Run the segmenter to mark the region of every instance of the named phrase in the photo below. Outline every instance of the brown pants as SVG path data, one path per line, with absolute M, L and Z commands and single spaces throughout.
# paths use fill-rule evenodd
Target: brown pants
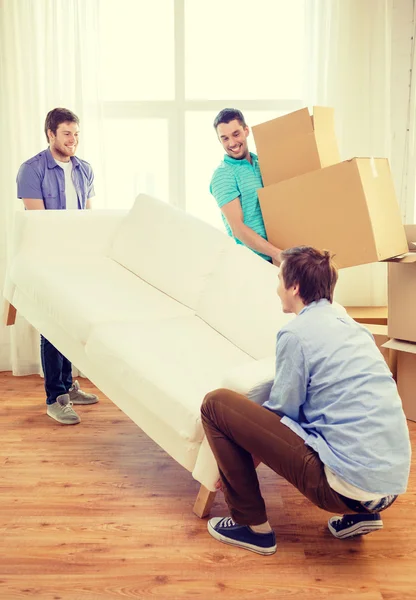
M 319 508 L 339 514 L 354 512 L 344 502 L 339 494 L 330 487 L 325 476 L 324 466 L 316 452 L 306 445 L 303 440 L 285 425 L 281 423 L 280 417 L 267 409 L 256 404 L 241 395 L 226 389 L 219 389 L 207 394 L 201 407 L 202 421 L 206 435 L 218 465 L 223 486 L 224 495 L 232 517 L 238 524 L 257 525 L 267 521 L 266 511 L 253 461 L 254 456 L 292 484 L 307 498 Z

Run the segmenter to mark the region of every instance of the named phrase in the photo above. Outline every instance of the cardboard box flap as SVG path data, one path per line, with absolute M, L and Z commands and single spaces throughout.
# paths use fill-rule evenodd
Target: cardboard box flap
M 334 108 L 331 107 L 315 106 L 313 108 L 313 123 L 315 131 L 318 128 L 323 130 L 330 131 L 334 130 Z
M 276 139 L 283 142 L 283 138 L 300 136 L 309 133 L 313 133 L 313 127 L 308 108 L 304 108 L 276 118 L 254 126 L 253 125 L 252 130 L 257 148 L 263 144 L 272 144 Z
M 382 345 L 382 347 L 390 349 L 409 353 L 416 354 L 416 344 L 414 343 L 399 340 L 395 339 L 390 339 L 389 341 Z
M 338 145 L 335 133 L 334 109 L 329 107 L 313 107 L 314 117 L 313 115 L 316 141 L 320 157 L 321 165 L 321 169 L 335 164 L 341 161 Z
M 409 248 L 409 252 L 410 251 L 416 252 L 416 224 L 411 224 L 413 225 L 405 225 L 404 227 L 407 240 Z
M 415 252 L 411 252 L 395 256 L 388 259 L 387 258 L 385 262 L 392 262 L 405 264 L 408 263 L 415 263 L 416 261 L 416 250 Z
M 387 262 L 412 263 L 416 263 L 416 225 L 404 225 L 404 229 L 408 246 L 409 252 L 389 258 Z

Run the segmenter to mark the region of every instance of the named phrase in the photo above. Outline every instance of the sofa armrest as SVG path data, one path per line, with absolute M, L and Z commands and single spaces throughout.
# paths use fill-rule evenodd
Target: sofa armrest
M 223 383 L 223 387 L 229 389 L 246 396 L 251 400 L 258 404 L 263 404 L 269 397 L 274 380 L 275 374 L 275 357 L 271 356 L 233 369 L 224 377 Z
M 105 254 L 121 221 L 126 215 L 128 211 L 105 210 L 53 210 L 39 211 L 28 211 L 16 212 L 15 216 L 14 233 L 10 258 L 21 252 L 45 256 L 66 254 L 67 255 L 94 255 Z

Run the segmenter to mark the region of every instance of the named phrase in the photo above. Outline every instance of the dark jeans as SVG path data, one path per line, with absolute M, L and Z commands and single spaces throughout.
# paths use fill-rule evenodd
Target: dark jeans
M 232 517 L 238 524 L 257 525 L 267 521 L 266 511 L 253 461 L 254 456 L 288 481 L 316 506 L 325 510 L 339 514 L 351 513 L 352 508 L 346 504 L 342 497 L 329 486 L 324 470 L 324 466 L 317 453 L 305 444 L 303 439 L 282 423 L 279 416 L 241 395 L 226 389 L 220 389 L 209 393 L 205 398 L 201 409 L 202 421 L 207 438 L 218 464 L 225 498 Z M 369 512 L 364 508 L 359 506 L 357 512 Z
M 46 405 L 53 404 L 59 395 L 66 394 L 72 385 L 72 367 L 71 362 L 67 359 L 47 340 L 41 335 L 41 359 L 44 376 L 46 396 Z

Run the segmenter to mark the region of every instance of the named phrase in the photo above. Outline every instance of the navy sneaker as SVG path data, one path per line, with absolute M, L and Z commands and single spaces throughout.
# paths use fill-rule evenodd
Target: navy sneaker
M 270 555 L 276 553 L 276 541 L 274 532 L 264 533 L 256 533 L 248 525 L 239 525 L 233 521 L 231 517 L 218 517 L 208 520 L 208 531 L 212 537 L 224 543 L 240 547 L 262 555 Z
M 328 524 L 329 531 L 337 538 L 341 539 L 363 535 L 373 532 L 383 528 L 383 522 L 380 515 L 377 512 L 372 514 L 347 514 L 343 516 L 335 516 L 329 519 Z

